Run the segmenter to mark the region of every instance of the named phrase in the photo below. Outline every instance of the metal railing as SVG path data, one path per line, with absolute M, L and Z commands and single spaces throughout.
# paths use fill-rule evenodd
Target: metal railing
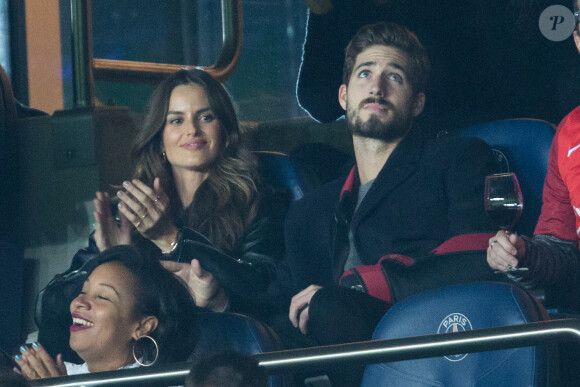
M 380 340 L 286 351 L 273 352 L 255 355 L 260 365 L 264 367 L 270 375 L 294 369 L 327 369 L 345 364 L 391 362 L 463 353 L 488 351 L 530 346 L 549 342 L 568 341 L 580 341 L 580 319 L 564 319 L 501 327 L 387 340 Z M 62 387 L 85 386 L 182 385 L 192 363 L 185 362 L 165 365 L 151 369 L 142 368 L 31 381 L 31 386 L 57 386 Z

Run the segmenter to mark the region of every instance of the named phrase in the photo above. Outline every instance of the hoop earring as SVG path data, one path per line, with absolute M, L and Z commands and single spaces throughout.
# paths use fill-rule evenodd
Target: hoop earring
M 157 342 L 150 336 L 146 335 L 138 338 L 133 345 L 132 354 L 136 362 L 140 365 L 146 367 L 154 365 L 158 358 L 159 350 Z M 147 357 L 146 352 L 144 349 L 140 355 L 141 356 L 137 356 L 136 351 L 137 344 L 140 340 L 145 338 L 150 339 L 154 346 L 155 350 L 155 355 L 152 361 L 147 362 Z

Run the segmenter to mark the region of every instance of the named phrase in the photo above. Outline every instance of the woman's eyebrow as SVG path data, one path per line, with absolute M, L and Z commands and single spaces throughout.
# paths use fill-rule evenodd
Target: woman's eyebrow
M 106 287 L 112 289 L 117 296 L 118 297 L 120 298 L 120 295 L 115 288 L 115 287 L 109 284 L 105 283 L 99 283 L 100 286 Z

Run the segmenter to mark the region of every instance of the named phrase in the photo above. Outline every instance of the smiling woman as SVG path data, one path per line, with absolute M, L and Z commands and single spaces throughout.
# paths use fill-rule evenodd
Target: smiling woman
M 207 178 L 208 171 L 218 157 L 221 147 L 221 131 L 219 121 L 211 110 L 208 100 L 202 86 L 194 84 L 176 86 L 171 94 L 165 127 L 163 131 L 163 148 L 168 162 L 171 166 L 173 177 L 178 184 L 187 186 L 188 179 L 201 182 Z M 193 199 L 193 194 L 181 197 L 182 204 L 187 207 Z
M 281 226 L 289 197 L 274 195 L 260 183 L 256 159 L 247 146 L 232 100 L 223 85 L 202 69 L 177 71 L 162 82 L 153 93 L 150 100 L 150 109 L 142 129 L 135 139 L 132 155 L 135 166 L 134 179 L 123 183 L 124 190 L 118 191 L 120 226 L 111 214 L 109 197 L 103 193 L 98 193 L 95 202 L 96 229 L 94 239 L 100 252 L 116 244 L 132 244 L 163 252 L 166 259 L 163 265 L 186 281 L 197 305 L 218 312 L 226 310 L 251 314 L 265 309 L 253 301 L 264 294 L 274 276 L 276 262 L 282 255 L 283 238 Z
M 148 366 L 186 360 L 197 342 L 196 310 L 193 300 L 184 283 L 160 265 L 158 258 L 130 246 L 117 246 L 108 250 L 92 260 L 85 266 L 88 275 L 79 294 L 71 303 L 72 324 L 70 328 L 70 346 L 85 363 L 79 365 L 62 361 L 62 354 L 53 359 L 39 342 L 30 347 L 22 346 L 20 355 L 15 357 L 23 375 L 30 379 L 43 378 L 137 367 L 141 365 Z
M 137 246 L 162 258 L 162 265 L 186 282 L 197 306 L 217 312 L 227 311 L 249 314 L 260 318 L 270 313 L 275 306 L 266 303 L 267 289 L 275 277 L 276 265 L 283 255 L 283 221 L 290 199 L 288 192 L 280 192 L 260 182 L 256 158 L 248 147 L 232 101 L 224 86 L 202 69 L 179 70 L 161 82 L 151 96 L 149 112 L 141 129 L 135 138 L 131 155 L 134 167 L 132 179 L 126 180 L 113 201 L 106 192 L 97 192 L 95 200 L 95 230 L 87 249 L 80 250 L 73 260 L 70 271 L 78 270 L 80 262 L 85 262 L 101 252 L 118 245 Z M 39 338 L 51 354 L 66 353 L 70 349 L 63 347 L 69 332 L 62 323 L 67 310 L 60 313 L 50 304 L 41 309 L 55 317 L 40 323 Z

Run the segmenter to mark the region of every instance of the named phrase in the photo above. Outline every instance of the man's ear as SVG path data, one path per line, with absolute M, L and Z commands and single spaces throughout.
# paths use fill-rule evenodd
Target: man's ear
M 412 113 L 413 113 L 413 117 L 417 117 L 423 110 L 425 103 L 425 101 L 426 97 L 424 93 L 420 92 L 414 97 Z
M 346 104 L 347 92 L 347 88 L 345 84 L 343 84 L 339 87 L 338 96 L 338 100 L 342 108 L 346 111 Z
M 580 37 L 578 32 L 578 28 L 576 28 L 573 33 L 573 36 L 574 42 L 576 46 L 578 52 L 580 53 Z
M 133 334 L 133 337 L 136 341 L 140 337 L 148 335 L 156 329 L 158 325 L 158 320 L 156 316 L 146 316 L 139 321 Z

